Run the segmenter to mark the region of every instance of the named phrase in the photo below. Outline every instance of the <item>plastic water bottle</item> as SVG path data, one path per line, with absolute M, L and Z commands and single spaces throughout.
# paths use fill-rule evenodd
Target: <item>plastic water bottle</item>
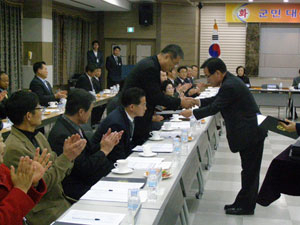
M 139 190 L 140 189 L 129 189 L 128 192 L 128 210 L 129 218 L 128 216 L 129 221 L 128 222 L 133 225 L 134 223 L 134 218 L 137 211 L 140 205 Z
M 300 82 L 298 85 L 298 89 L 300 90 Z
M 188 131 L 187 129 L 183 129 L 181 132 L 181 136 L 182 148 L 182 152 L 183 154 L 187 154 L 188 150 Z
M 180 138 L 176 137 L 173 139 L 173 153 L 174 151 L 176 161 L 178 162 L 180 161 L 181 149 L 181 142 Z
M 279 89 L 282 89 L 283 85 L 282 82 L 280 82 L 279 87 Z
M 149 173 L 147 181 L 148 193 L 148 201 L 156 201 L 157 199 L 157 186 L 158 180 L 157 176 L 156 169 L 153 168 L 149 170 Z

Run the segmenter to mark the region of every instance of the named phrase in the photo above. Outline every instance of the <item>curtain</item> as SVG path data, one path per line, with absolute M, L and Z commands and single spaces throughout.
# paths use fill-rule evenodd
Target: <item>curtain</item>
M 249 23 L 247 24 L 246 43 L 246 52 L 245 56 L 246 66 L 245 66 L 247 74 L 251 76 L 258 76 L 259 66 L 259 57 L 260 37 L 260 24 L 256 23 Z
M 55 85 L 60 85 L 67 84 L 68 79 L 69 79 L 76 73 L 83 73 L 86 62 L 86 54 L 88 50 L 90 44 L 91 32 L 91 23 L 81 19 L 82 18 L 76 18 L 69 16 L 63 15 L 59 15 L 55 12 L 53 12 L 53 47 L 54 81 L 53 79 Z
M 10 89 L 12 92 L 22 88 L 22 76 L 21 78 L 22 70 L 22 10 L 21 6 L 11 5 L 0 0 L 0 70 L 4 71 L 9 75 L 10 83 Z

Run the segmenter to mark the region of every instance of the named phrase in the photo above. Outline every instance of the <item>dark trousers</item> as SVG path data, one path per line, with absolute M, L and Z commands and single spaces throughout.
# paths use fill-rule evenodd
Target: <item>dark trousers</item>
M 100 123 L 103 113 L 106 107 L 106 105 L 103 105 L 93 108 L 91 116 L 91 125 L 96 125 L 94 124 Z
M 240 154 L 242 167 L 241 178 L 242 187 L 238 194 L 234 203 L 235 205 L 243 208 L 249 210 L 254 210 L 255 208 L 259 185 L 259 177 L 262 158 L 264 143 L 264 139 L 252 144 L 248 148 L 244 150 L 239 152 Z
M 120 83 L 120 82 L 113 81 L 109 76 L 107 79 L 107 84 L 109 89 L 110 87 Z

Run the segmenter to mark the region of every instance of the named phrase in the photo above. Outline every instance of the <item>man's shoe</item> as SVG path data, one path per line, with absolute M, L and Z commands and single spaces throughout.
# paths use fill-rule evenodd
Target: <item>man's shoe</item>
M 226 214 L 235 215 L 252 215 L 254 214 L 254 210 L 248 210 L 238 207 L 230 207 L 232 208 L 227 208 L 226 210 Z
M 230 208 L 236 207 L 235 204 L 235 203 L 231 204 L 228 204 L 224 206 L 224 210 L 226 210 Z

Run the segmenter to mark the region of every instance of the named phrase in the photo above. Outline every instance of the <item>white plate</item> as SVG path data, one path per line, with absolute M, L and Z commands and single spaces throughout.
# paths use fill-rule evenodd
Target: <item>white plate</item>
M 110 171 L 117 174 L 126 174 L 134 172 L 133 171 L 133 169 L 131 168 L 126 169 L 128 170 L 119 171 L 119 169 L 117 168 L 115 168 Z
M 178 119 L 171 119 L 170 122 L 182 122 L 182 120 Z
M 178 129 L 176 128 L 172 127 L 168 129 L 166 129 L 166 128 L 162 126 L 161 129 L 163 131 L 172 131 Z
M 162 137 L 161 137 L 157 139 L 152 138 L 154 137 L 150 137 L 149 140 L 154 141 L 161 141 L 165 139 Z
M 142 152 L 137 154 L 140 156 L 145 157 L 152 157 L 157 156 L 157 153 L 151 152 L 153 153 L 149 154 L 146 155 Z

